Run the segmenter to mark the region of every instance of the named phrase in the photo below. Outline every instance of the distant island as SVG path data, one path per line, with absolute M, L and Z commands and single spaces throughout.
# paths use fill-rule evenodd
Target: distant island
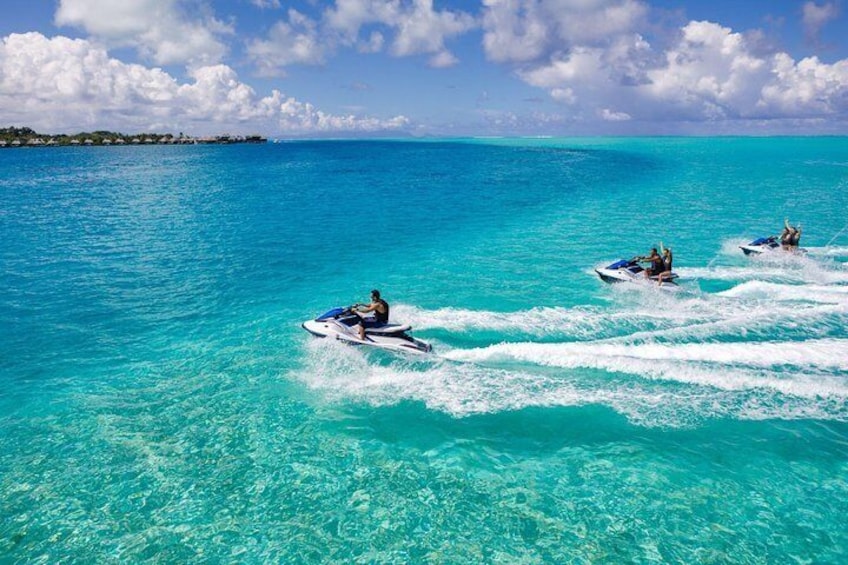
M 21 147 L 91 146 L 132 145 L 166 145 L 211 144 L 265 143 L 268 139 L 260 135 L 240 136 L 224 135 L 199 137 L 187 136 L 182 133 L 175 135 L 169 134 L 143 133 L 131 135 L 121 133 L 106 131 L 83 132 L 71 135 L 63 134 L 52 135 L 48 134 L 41 134 L 27 127 L 18 128 L 14 127 L 0 128 L 0 148 Z

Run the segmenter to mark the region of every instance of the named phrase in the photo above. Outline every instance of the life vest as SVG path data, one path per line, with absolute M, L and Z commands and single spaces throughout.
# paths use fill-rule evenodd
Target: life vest
M 377 309 L 374 310 L 375 317 L 377 321 L 383 324 L 388 323 L 389 319 L 389 305 L 385 300 L 381 299 L 377 299 L 376 302 L 382 305 L 385 310 L 384 313 Z
M 656 275 L 663 271 L 664 265 L 662 257 L 658 255 L 649 257 L 651 264 L 650 271 L 651 269 L 651 274 Z

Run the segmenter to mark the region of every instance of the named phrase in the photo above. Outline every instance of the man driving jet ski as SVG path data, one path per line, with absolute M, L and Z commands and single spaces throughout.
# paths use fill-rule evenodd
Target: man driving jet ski
M 644 270 L 645 277 L 648 278 L 658 275 L 666 270 L 663 258 L 658 252 L 656 248 L 652 248 L 650 253 L 648 256 L 636 258 L 640 262 L 650 262 L 650 267 Z
M 351 310 L 359 316 L 360 322 L 357 326 L 359 334 L 360 340 L 365 341 L 366 337 L 365 332 L 365 327 L 378 327 L 387 324 L 389 320 L 389 304 L 381 298 L 380 291 L 376 289 L 371 291 L 371 303 L 367 305 L 356 304 L 352 306 Z M 374 312 L 374 317 L 366 317 L 359 314 Z

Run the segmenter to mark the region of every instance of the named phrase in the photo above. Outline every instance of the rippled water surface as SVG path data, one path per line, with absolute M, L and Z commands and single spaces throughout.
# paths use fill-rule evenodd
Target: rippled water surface
M 0 154 L 0 562 L 583 563 L 842 563 L 848 559 L 848 145 L 840 138 L 704 138 L 415 141 L 321 141 L 232 146 L 15 149 Z M 333 306 L 365 301 L 375 286 L 391 301 L 393 317 L 434 345 L 434 356 L 407 357 L 312 339 L 299 324 Z M 640 284 L 605 285 L 593 269 L 644 252 L 661 242 L 673 248 L 681 288 L 673 293 Z M 784 217 L 803 224 L 805 254 L 744 257 L 737 245 L 780 231 Z

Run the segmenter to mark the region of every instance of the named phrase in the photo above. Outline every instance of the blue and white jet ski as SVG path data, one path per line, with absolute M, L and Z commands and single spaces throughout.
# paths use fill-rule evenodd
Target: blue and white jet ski
M 781 251 L 796 254 L 802 254 L 807 253 L 807 249 L 798 247 L 792 248 L 784 248 L 781 244 L 776 236 L 771 236 L 767 237 L 761 237 L 754 240 L 747 244 L 738 246 L 746 256 L 756 256 L 777 251 Z
M 645 269 L 641 266 L 636 258 L 628 260 L 622 259 L 602 268 L 594 269 L 603 282 L 610 283 L 630 282 L 648 284 L 653 286 L 657 286 L 658 276 L 645 277 L 644 273 Z M 676 279 L 678 279 L 678 274 L 672 272 L 669 276 L 664 277 L 662 285 L 659 285 L 660 288 L 679 288 Z
M 316 318 L 302 323 L 302 328 L 317 337 L 327 337 L 343 341 L 350 344 L 371 346 L 377 348 L 398 352 L 415 353 L 428 353 L 432 351 L 432 346 L 428 343 L 417 339 L 408 334 L 412 329 L 410 325 L 389 323 L 374 327 L 367 327 L 365 331 L 365 340 L 361 340 L 357 326 L 360 322 L 361 318 L 354 312 L 352 307 L 336 307 Z

